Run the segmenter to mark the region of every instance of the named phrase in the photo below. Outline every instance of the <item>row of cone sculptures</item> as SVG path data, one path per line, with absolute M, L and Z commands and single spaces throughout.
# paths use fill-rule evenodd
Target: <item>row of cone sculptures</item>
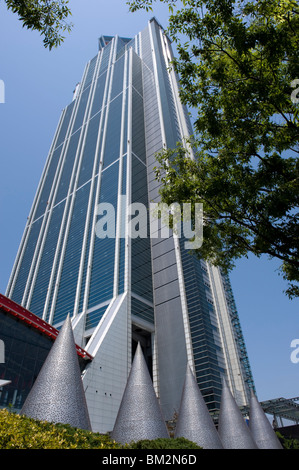
M 254 393 L 251 393 L 249 426 L 245 421 L 225 380 L 223 384 L 218 425 L 218 431 L 215 426 L 191 369 L 187 366 L 186 374 L 174 437 L 184 437 L 205 449 L 277 449 L 282 447 L 272 427 Z M 28 395 L 20 413 L 35 419 L 56 423 L 64 423 L 82 429 L 92 430 L 83 386 L 70 317 L 68 316 L 61 329 L 31 390 Z M 111 436 L 115 441 L 123 444 L 145 439 L 169 438 L 169 434 L 140 345 L 138 344 L 131 369 Z

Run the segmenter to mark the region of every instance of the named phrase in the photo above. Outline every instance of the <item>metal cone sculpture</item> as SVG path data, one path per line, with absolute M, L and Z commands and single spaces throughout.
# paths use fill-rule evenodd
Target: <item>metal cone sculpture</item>
M 189 365 L 188 365 L 183 389 L 181 401 L 178 418 L 176 426 L 175 437 L 184 437 L 189 440 L 194 442 L 205 449 L 218 449 L 223 448 L 220 438 L 201 393 L 197 383 Z
M 282 449 L 282 446 L 279 441 L 274 431 L 261 406 L 253 392 L 251 392 L 250 405 L 250 415 L 249 426 L 258 448 L 265 449 Z
M 90 422 L 77 354 L 74 339 L 70 318 L 68 316 L 63 325 L 30 392 L 25 401 L 21 413 L 32 418 L 57 423 L 59 422 L 83 429 L 91 430 Z
M 114 427 L 111 437 L 116 441 L 123 444 L 145 439 L 168 438 L 169 436 L 165 422 L 153 386 L 152 382 L 141 348 L 140 344 L 138 344 L 124 393 L 122 399 Z
M 225 449 L 256 449 L 257 446 L 234 398 L 225 380 L 223 380 L 221 401 L 219 419 L 218 430 L 220 438 Z

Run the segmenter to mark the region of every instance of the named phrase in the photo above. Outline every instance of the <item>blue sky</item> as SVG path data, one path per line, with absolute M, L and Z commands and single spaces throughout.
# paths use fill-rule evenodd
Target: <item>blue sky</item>
M 1 236 L 0 249 L 0 293 L 4 294 L 25 225 L 61 111 L 71 100 L 74 87 L 81 79 L 86 62 L 97 54 L 97 39 L 101 34 L 131 37 L 144 28 L 151 17 L 155 16 L 163 26 L 167 27 L 168 10 L 163 4 L 152 13 L 141 12 L 129 13 L 125 0 L 111 0 L 104 2 L 97 0 L 70 0 L 69 5 L 72 11 L 73 30 L 59 48 L 50 52 L 44 48 L 39 34 L 23 28 L 16 15 L 6 11 L 4 3 L 0 2 L 0 78 L 5 84 L 5 103 L 0 103 L 0 154 L 1 170 L 0 203 Z M 282 291 L 287 287 L 277 272 L 279 262 L 251 257 L 239 261 L 230 276 L 259 400 L 282 397 L 289 398 L 299 396 L 299 363 L 291 362 L 291 341 L 299 337 L 299 314 L 298 301 L 290 301 Z

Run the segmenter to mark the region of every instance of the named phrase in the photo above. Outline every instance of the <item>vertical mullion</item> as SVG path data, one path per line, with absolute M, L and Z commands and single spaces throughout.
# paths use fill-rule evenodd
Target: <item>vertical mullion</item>
M 120 241 L 121 235 L 122 214 L 123 207 L 123 198 L 121 197 L 122 189 L 123 167 L 124 143 L 123 144 L 124 132 L 124 127 L 126 123 L 126 103 L 127 95 L 126 97 L 127 81 L 127 58 L 128 54 L 126 50 L 125 55 L 124 67 L 123 88 L 122 111 L 121 125 L 120 142 L 120 149 L 119 172 L 118 186 L 117 209 L 116 231 L 115 250 L 114 280 L 113 297 L 118 295 L 119 272 L 120 258 Z
M 51 300 L 52 292 L 56 270 L 56 268 L 58 261 L 61 243 L 63 238 L 64 229 L 65 221 L 67 214 L 67 200 L 66 202 L 62 221 L 60 226 L 60 230 L 56 246 L 55 254 L 48 287 L 48 291 L 44 307 L 43 314 L 43 319 L 47 320 L 46 319 Z M 68 128 L 66 134 L 61 156 L 64 154 L 64 158 L 66 157 L 72 132 L 80 101 L 80 99 L 78 99 L 74 107 Z M 58 185 L 62 174 L 63 166 L 60 169 L 60 174 L 57 180 L 53 186 L 55 189 L 53 196 L 53 204 L 58 190 Z M 82 79 L 82 84 L 83 85 L 85 81 L 88 72 L 89 64 L 85 68 Z M 81 88 L 82 91 L 83 86 Z
M 128 88 L 128 113 L 127 136 L 127 158 L 126 193 L 126 224 L 125 235 L 126 239 L 125 262 L 125 276 L 124 283 L 125 291 L 131 291 L 131 240 L 128 233 L 128 222 L 129 206 L 132 201 L 132 135 L 132 61 L 133 48 L 129 48 L 129 65 Z
M 153 69 L 155 82 L 157 93 L 157 101 L 158 105 L 159 117 L 161 127 L 162 143 L 163 148 L 167 147 L 165 128 L 163 116 L 163 112 L 161 99 L 161 95 L 158 77 L 157 62 L 154 45 L 152 28 L 154 24 L 150 22 L 149 25 L 149 31 L 150 41 L 152 53 Z
M 98 129 L 97 142 L 95 151 L 94 156 L 94 161 L 88 202 L 87 211 L 85 222 L 85 226 L 83 239 L 81 253 L 78 277 L 76 292 L 74 306 L 74 315 L 79 314 L 79 305 L 81 290 L 85 259 L 89 229 L 90 217 L 92 205 L 93 192 L 94 188 L 98 148 L 100 136 L 100 131 L 104 112 L 102 110 Z M 103 53 L 101 53 L 99 62 L 98 61 L 95 73 L 94 82 L 93 100 L 94 98 L 98 76 L 98 72 L 100 69 L 103 57 Z M 90 119 L 93 101 L 90 108 L 89 118 Z M 83 145 L 82 152 L 82 156 L 84 147 Z
M 94 212 L 93 213 L 91 232 L 90 239 L 90 246 L 89 248 L 88 259 L 86 281 L 85 285 L 83 305 L 83 312 L 87 313 L 86 312 L 88 308 L 89 293 L 90 287 L 91 275 L 93 260 L 93 256 L 95 236 L 95 229 L 97 212 L 96 209 L 96 205 L 99 198 L 101 182 L 101 174 L 103 163 L 103 157 L 104 153 L 106 132 L 109 112 L 109 101 L 111 93 L 114 67 L 113 63 L 112 63 L 115 56 L 116 51 L 115 44 L 115 40 L 113 37 L 112 41 L 107 73 L 105 90 L 103 100 L 102 112 L 101 119 L 101 123 L 104 121 L 103 135 L 101 143 L 98 139 L 97 146 L 97 152 L 101 149 L 99 165 L 98 172 L 98 179 L 96 188 Z M 105 118 L 103 117 L 104 113 L 104 109 L 105 97 L 106 99 L 106 109 Z
M 63 236 L 62 249 L 60 256 L 56 279 L 56 283 L 53 295 L 50 313 L 50 323 L 53 322 L 55 311 L 55 307 L 60 287 L 60 283 L 64 262 L 64 255 L 67 247 L 69 232 L 72 220 L 74 206 L 76 198 L 76 192 L 78 180 L 77 176 L 82 158 L 83 151 L 83 145 L 87 132 L 87 127 L 86 123 L 91 109 L 94 90 L 93 80 L 90 85 L 90 89 L 84 113 L 80 135 L 76 151 L 73 169 L 70 180 L 69 185 L 65 208 L 66 220 L 66 228 Z M 92 76 L 94 77 L 97 71 L 96 66 Z M 83 88 L 82 86 L 81 98 L 82 98 Z

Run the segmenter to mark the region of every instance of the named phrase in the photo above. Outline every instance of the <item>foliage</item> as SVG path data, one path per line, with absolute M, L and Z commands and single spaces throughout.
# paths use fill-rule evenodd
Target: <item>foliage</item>
M 195 111 L 194 137 L 179 144 L 176 149 L 168 149 L 159 154 L 156 176 L 163 184 L 161 190 L 162 201 L 168 204 L 175 202 L 202 202 L 204 213 L 204 243 L 196 250 L 198 255 L 227 271 L 233 267 L 236 259 L 245 256 L 250 252 L 257 256 L 266 254 L 281 261 L 281 273 L 289 283 L 286 293 L 291 297 L 299 296 L 299 253 L 298 204 L 299 194 L 298 171 L 299 135 L 299 101 L 298 97 L 299 73 L 298 51 L 299 41 L 299 8 L 296 0 L 184 0 L 179 3 L 175 0 L 160 0 L 169 4 L 170 12 L 168 34 L 175 43 L 179 57 L 173 60 L 173 66 L 180 78 L 180 95 L 183 102 Z M 151 9 L 154 0 L 130 0 L 131 12 L 142 8 Z
M 68 7 L 68 0 L 59 0 L 55 1 L 51 0 L 5 0 L 8 9 L 19 15 L 19 20 L 23 22 L 23 27 L 30 29 L 39 31 L 43 38 L 44 46 L 51 49 L 60 45 L 64 38 L 60 32 L 69 31 L 73 28 L 71 24 L 66 22 L 66 20 L 71 13 L 70 9 Z
M 182 437 L 178 438 L 160 438 L 152 440 L 141 440 L 130 444 L 130 449 L 201 449 L 198 445 Z
M 6 409 L 0 409 L 0 449 L 194 449 L 199 448 L 195 443 L 191 442 L 184 438 L 147 440 L 140 441 L 125 445 L 118 444 L 107 435 L 92 432 L 72 427 L 66 424 L 55 424 L 43 421 L 36 420 L 11 412 Z
M 103 435 L 76 428 L 63 424 L 56 424 L 34 420 L 25 416 L 12 413 L 3 408 L 0 412 L 0 449 L 81 449 L 117 449 L 123 447 L 110 439 L 107 435 Z
M 279 439 L 284 449 L 299 449 L 299 440 L 297 439 L 291 438 L 287 438 L 281 435 L 281 433 L 277 432 L 276 431 L 277 436 Z

